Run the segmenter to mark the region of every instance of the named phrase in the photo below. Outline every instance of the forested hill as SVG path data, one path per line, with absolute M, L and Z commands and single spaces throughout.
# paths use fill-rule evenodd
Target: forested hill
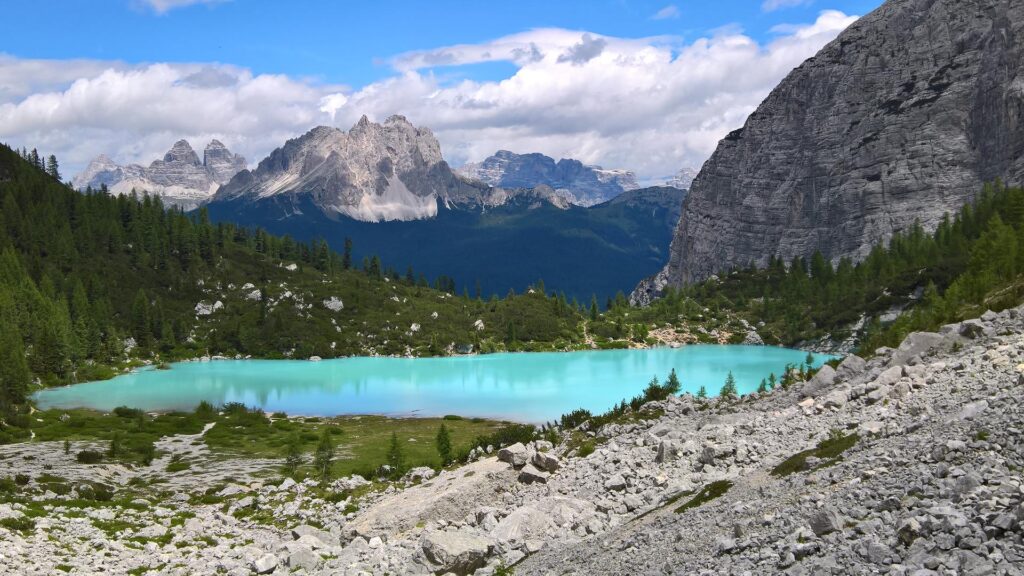
M 425 278 L 405 269 L 399 275 L 372 258 L 357 270 L 344 255 L 333 252 L 323 242 L 307 244 L 226 223 L 211 224 L 202 212 L 193 216 L 165 208 L 157 198 L 75 192 L 6 146 L 0 149 L 0 404 L 21 403 L 34 381 L 46 385 L 106 377 L 132 359 L 171 360 L 213 354 L 304 358 L 364 354 L 441 355 L 458 346 L 473 345 L 476 349 L 517 348 L 520 342 L 542 342 L 549 346 L 567 346 L 578 339 L 579 312 L 563 299 L 538 293 L 481 301 L 431 288 Z M 437 278 L 434 285 L 450 290 L 450 279 Z

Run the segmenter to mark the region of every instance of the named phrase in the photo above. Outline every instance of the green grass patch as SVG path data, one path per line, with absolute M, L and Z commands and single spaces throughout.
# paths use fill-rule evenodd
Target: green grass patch
M 840 432 L 833 430 L 828 438 L 822 441 L 814 448 L 797 453 L 778 465 L 771 471 L 772 475 L 783 477 L 806 469 L 808 457 L 814 457 L 824 461 L 816 469 L 832 465 L 841 460 L 843 452 L 854 446 L 859 441 L 859 435 L 855 434 L 844 435 Z
M 5 518 L 0 521 L 0 527 L 2 527 L 12 531 L 18 531 L 24 533 L 28 533 L 34 530 L 35 526 L 35 520 L 26 516 L 15 518 Z
M 675 509 L 675 513 L 682 513 L 693 508 L 698 507 L 723 495 L 733 486 L 732 482 L 724 480 L 720 480 L 707 485 L 691 499 Z

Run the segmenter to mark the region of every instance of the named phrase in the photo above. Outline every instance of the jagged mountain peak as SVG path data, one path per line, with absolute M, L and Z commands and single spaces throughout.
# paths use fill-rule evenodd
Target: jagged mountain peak
M 480 163 L 468 163 L 458 171 L 464 176 L 497 187 L 520 188 L 532 188 L 543 185 L 558 191 L 574 204 L 588 206 L 610 200 L 625 191 L 639 188 L 634 173 L 624 170 L 607 170 L 597 165 L 587 165 L 578 160 L 564 158 L 557 161 L 541 153 L 520 154 L 502 149 Z
M 239 174 L 218 192 L 216 201 L 256 201 L 278 197 L 309 196 L 314 204 L 327 215 L 346 216 L 363 221 L 410 220 L 434 217 L 437 212 L 439 199 L 444 205 L 469 203 L 481 206 L 488 187 L 468 183 L 455 176 L 443 159 L 439 142 L 429 129 L 415 126 L 403 116 L 391 116 L 382 123 L 371 122 L 365 114 L 348 132 L 325 126 L 315 127 L 300 137 L 291 139 L 260 162 L 256 170 Z
M 245 158 L 230 151 L 221 141 L 214 139 L 205 147 L 202 160 L 186 139 L 179 139 L 160 159 L 153 161 L 147 168 L 138 164 L 119 165 L 106 154 L 101 154 L 92 161 L 85 170 L 74 178 L 73 186 L 79 189 L 107 187 L 114 194 L 127 194 L 133 191 L 145 192 L 162 197 L 166 203 L 188 209 L 195 208 L 209 200 L 220 185 L 230 180 L 233 176 L 247 167 Z
M 166 162 L 179 162 L 186 163 L 198 166 L 202 164 L 198 156 L 187 140 L 181 139 L 174 143 L 172 147 L 164 156 L 163 160 Z

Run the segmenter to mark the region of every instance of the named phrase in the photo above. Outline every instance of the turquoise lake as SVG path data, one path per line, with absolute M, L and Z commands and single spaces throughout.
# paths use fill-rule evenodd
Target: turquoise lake
M 741 393 L 752 392 L 771 371 L 780 376 L 787 363 L 801 364 L 808 354 L 804 351 L 764 346 L 693 345 L 684 347 L 559 353 L 511 353 L 440 358 L 345 358 L 316 362 L 297 360 L 226 360 L 175 363 L 170 370 L 145 369 L 108 380 L 45 390 L 35 395 L 39 408 L 90 408 L 107 411 L 122 405 L 150 411 L 191 410 L 203 399 L 216 405 L 237 401 L 269 412 L 280 411 L 295 415 L 380 414 L 394 416 L 437 416 L 451 414 L 538 423 L 557 419 L 562 414 L 581 407 L 598 413 L 640 393 L 654 375 L 663 380 L 674 367 L 686 391 L 695 392 L 703 384 L 711 395 L 717 394 L 731 370 Z M 816 367 L 831 357 L 815 355 Z

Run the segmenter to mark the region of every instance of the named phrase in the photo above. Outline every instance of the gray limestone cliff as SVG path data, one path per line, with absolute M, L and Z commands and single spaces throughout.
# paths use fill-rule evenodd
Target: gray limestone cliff
M 326 215 L 341 215 L 368 222 L 426 219 L 436 216 L 439 204 L 479 204 L 489 187 L 471 183 L 454 174 L 442 157 L 439 143 L 429 129 L 415 127 L 403 116 L 392 116 L 381 124 L 370 122 L 364 115 L 361 120 L 347 132 L 332 127 L 320 126 L 276 149 L 253 170 L 241 172 L 217 192 L 214 202 L 240 202 L 257 203 L 263 200 L 308 200 Z
M 866 255 L 872 244 L 918 221 L 928 229 L 973 198 L 984 183 L 999 179 L 1020 184 L 1024 168 L 1024 2 L 1013 0 L 892 0 L 856 22 L 817 54 L 789 74 L 742 126 L 722 140 L 691 186 L 673 242 L 670 261 L 665 271 L 639 286 L 632 299 L 641 303 L 663 287 L 702 280 L 716 273 L 752 263 L 763 267 L 773 254 L 788 259 L 820 251 L 832 260 L 847 256 L 857 259 Z

